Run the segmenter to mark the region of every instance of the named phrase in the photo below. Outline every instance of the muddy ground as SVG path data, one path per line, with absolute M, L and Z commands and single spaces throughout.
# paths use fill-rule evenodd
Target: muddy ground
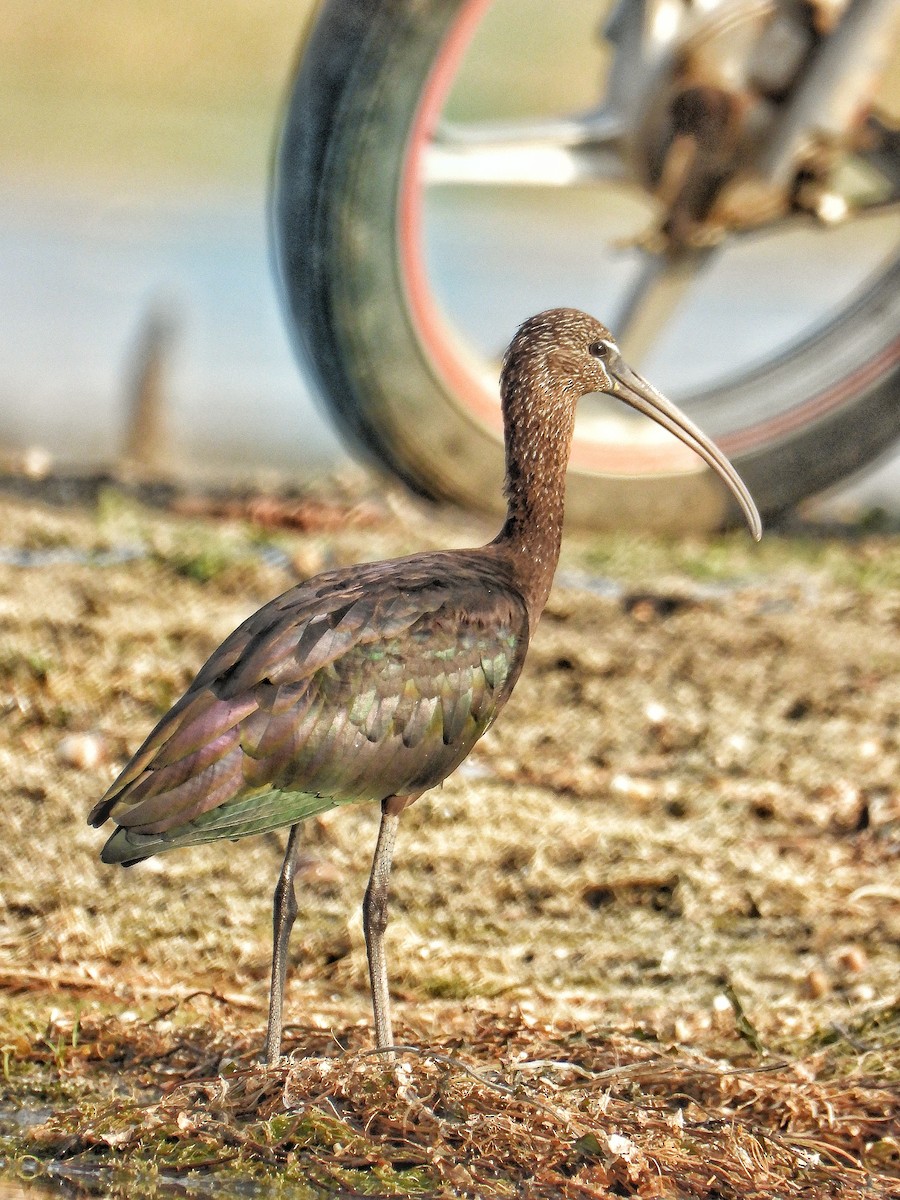
M 360 907 L 378 820 L 365 806 L 310 821 L 287 1002 L 289 1064 L 268 1078 L 255 1064 L 265 1018 L 270 948 L 270 899 L 283 851 L 281 834 L 173 853 L 126 871 L 99 864 L 102 836 L 84 817 L 121 765 L 219 641 L 259 604 L 321 567 L 487 538 L 489 525 L 407 501 L 333 493 L 318 501 L 211 504 L 180 498 L 173 513 L 108 486 L 69 506 L 11 495 L 0 498 L 0 783 L 4 824 L 0 848 L 0 1146 L 10 1197 L 63 1178 L 70 1194 L 127 1194 L 137 1171 L 147 1192 L 230 1195 L 252 1186 L 304 1197 L 327 1191 L 456 1195 L 893 1195 L 899 1187 L 900 938 L 900 539 L 895 533 L 769 534 L 759 548 L 742 532 L 702 541 L 569 534 L 555 588 L 516 692 L 502 718 L 455 777 L 404 815 L 393 874 L 388 950 L 399 1038 L 414 1047 L 394 1066 L 372 1056 Z

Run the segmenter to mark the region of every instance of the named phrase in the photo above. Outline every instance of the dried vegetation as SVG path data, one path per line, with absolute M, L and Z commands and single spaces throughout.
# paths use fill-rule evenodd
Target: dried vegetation
M 6 499 L 0 573 L 1 758 L 5 835 L 0 846 L 0 1146 L 8 1177 L 53 1177 L 73 1193 L 140 1194 L 355 1194 L 706 1197 L 895 1195 L 900 1187 L 898 947 L 900 940 L 900 545 L 889 535 L 837 540 L 774 536 L 757 549 L 741 536 L 675 543 L 573 535 L 525 674 L 506 714 L 461 772 L 403 816 L 388 948 L 404 1052 L 392 1062 L 371 1054 L 359 908 L 377 816 L 363 807 L 310 822 L 288 1003 L 290 1061 L 268 1075 L 257 1065 L 267 986 L 270 899 L 283 843 L 275 836 L 172 854 L 125 873 L 102 866 L 83 816 L 108 779 L 220 638 L 256 605 L 323 565 L 481 539 L 486 529 L 403 506 L 389 513 L 347 501 L 191 505 L 180 512 L 150 510 L 114 490 L 79 508 Z

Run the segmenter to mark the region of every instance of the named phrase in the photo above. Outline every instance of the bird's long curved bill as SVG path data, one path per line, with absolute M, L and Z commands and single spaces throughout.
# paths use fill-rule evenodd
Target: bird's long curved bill
M 612 380 L 612 394 L 636 410 L 648 416 L 672 433 L 701 457 L 727 484 L 743 510 L 754 538 L 758 541 L 762 535 L 762 525 L 760 516 L 748 489 L 727 457 L 696 425 L 620 357 L 616 355 L 606 366 Z

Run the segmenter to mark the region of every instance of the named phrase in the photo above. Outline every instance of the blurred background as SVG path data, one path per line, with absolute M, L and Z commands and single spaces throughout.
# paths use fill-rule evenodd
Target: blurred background
M 207 478 L 306 481 L 348 460 L 306 384 L 290 351 L 269 259 L 266 203 L 272 148 L 280 106 L 310 6 L 307 0 L 162 0 L 151 7 L 137 0 L 94 0 L 88 21 L 78 0 L 6 0 L 0 35 L 0 259 L 5 265 L 0 277 L 0 451 L 7 462 L 40 474 L 54 464 L 74 469 L 106 467 L 128 454 L 129 416 L 138 380 L 152 377 L 165 398 L 166 440 L 178 470 Z M 896 455 L 828 497 L 819 512 L 850 516 L 876 505 L 900 514 L 900 459 Z M 589 62 L 546 85 L 565 91 L 573 78 L 593 79 Z M 597 0 L 575 5 L 587 27 L 597 24 Z M 491 79 L 475 65 L 473 78 Z
M 30 450 L 39 467 L 38 447 L 65 464 L 107 465 L 122 452 L 132 378 L 149 346 L 162 354 L 170 439 L 184 465 L 225 473 L 266 466 L 301 476 L 340 461 L 341 450 L 301 381 L 284 332 L 268 256 L 266 201 L 271 152 L 279 107 L 309 4 L 301 0 L 165 0 L 150 6 L 138 0 L 100 0 L 87 11 L 78 0 L 54 0 L 53 4 L 8 0 L 0 27 L 0 148 L 3 185 L 0 200 L 0 307 L 3 347 L 0 371 L 0 448 L 13 453 Z

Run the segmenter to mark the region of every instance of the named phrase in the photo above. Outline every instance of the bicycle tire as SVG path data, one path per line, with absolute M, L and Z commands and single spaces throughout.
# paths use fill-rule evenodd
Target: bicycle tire
M 352 450 L 405 481 L 416 492 L 482 509 L 499 509 L 503 466 L 501 437 L 460 406 L 414 327 L 400 261 L 398 211 L 410 134 L 434 63 L 465 7 L 464 0 L 323 0 L 302 46 L 279 137 L 272 195 L 274 248 L 295 347 L 328 411 Z M 896 260 L 828 324 L 766 364 L 695 398 L 700 406 L 740 402 L 751 415 L 760 396 L 784 395 L 784 413 L 720 439 L 765 516 L 781 512 L 874 459 L 900 435 L 900 260 Z M 569 475 L 567 509 L 570 519 L 597 528 L 640 528 L 666 532 L 716 529 L 738 519 L 735 506 L 708 470 L 650 475 L 604 474 L 578 467 L 577 452 Z

